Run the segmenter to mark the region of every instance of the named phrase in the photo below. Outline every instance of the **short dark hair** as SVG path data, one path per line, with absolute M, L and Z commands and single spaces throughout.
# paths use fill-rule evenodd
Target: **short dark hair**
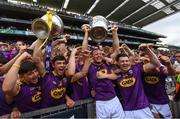
M 120 57 L 128 57 L 129 59 L 129 56 L 128 55 L 124 53 L 121 53 L 116 56 L 116 61 L 118 61 Z
M 31 61 L 26 61 L 22 62 L 22 63 L 19 70 L 19 74 L 21 75 L 29 72 L 30 71 L 34 71 L 32 70 L 36 69 L 36 65 Z
M 175 51 L 174 55 L 175 53 L 175 55 L 179 53 L 180 53 L 180 51 Z
M 52 60 L 52 64 L 54 64 L 57 60 L 61 60 L 59 61 L 65 60 L 65 62 L 67 62 L 65 57 L 61 55 L 59 55 L 55 56 Z
M 91 49 L 92 50 L 91 54 L 95 53 L 93 52 L 99 50 L 100 51 L 104 51 L 104 49 L 100 49 L 102 48 L 98 46 L 98 47 L 93 46 Z

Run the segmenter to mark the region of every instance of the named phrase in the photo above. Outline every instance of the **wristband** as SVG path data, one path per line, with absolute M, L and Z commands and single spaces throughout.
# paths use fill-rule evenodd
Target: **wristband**
M 13 64 L 13 67 L 20 68 L 20 65 L 16 64 Z

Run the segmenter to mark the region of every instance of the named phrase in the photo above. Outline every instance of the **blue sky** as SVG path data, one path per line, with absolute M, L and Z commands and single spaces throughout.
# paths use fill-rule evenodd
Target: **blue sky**
M 162 19 L 146 26 L 144 27 L 143 28 L 143 29 L 154 32 L 165 35 L 166 37 L 167 35 L 167 38 L 159 39 L 162 40 L 163 45 L 164 44 L 168 44 L 180 46 L 180 12 L 177 13 L 168 17 Z

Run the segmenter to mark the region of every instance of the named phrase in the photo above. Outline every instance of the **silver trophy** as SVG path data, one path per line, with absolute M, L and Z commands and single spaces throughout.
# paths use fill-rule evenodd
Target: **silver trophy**
M 108 29 L 109 22 L 102 16 L 97 15 L 99 16 L 94 16 L 90 22 L 90 36 L 93 41 L 98 42 L 98 43 L 103 41 L 107 37 Z
M 33 19 L 32 26 L 32 30 L 34 33 L 38 38 L 43 40 L 50 37 L 51 38 L 55 37 L 59 35 L 63 32 L 64 26 L 62 21 L 60 17 L 53 12 L 51 11 L 48 11 L 47 14 L 46 14 L 40 18 L 38 18 L 34 20 Z M 50 26 L 48 22 L 48 12 L 50 12 L 51 15 L 53 15 L 49 18 L 52 20 L 51 23 L 52 21 L 52 25 L 51 29 Z

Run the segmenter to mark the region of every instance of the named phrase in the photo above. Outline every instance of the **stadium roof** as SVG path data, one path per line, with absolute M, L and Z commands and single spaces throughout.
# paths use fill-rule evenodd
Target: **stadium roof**
M 37 5 L 47 6 L 58 9 L 65 9 L 65 10 L 74 12 L 82 14 L 91 15 L 89 16 L 101 15 L 107 18 L 108 20 L 120 22 L 130 25 L 133 25 L 138 27 L 142 27 L 149 24 L 168 16 L 177 13 L 180 9 L 180 0 L 17 0 L 15 1 L 20 1 L 28 3 L 34 3 Z

